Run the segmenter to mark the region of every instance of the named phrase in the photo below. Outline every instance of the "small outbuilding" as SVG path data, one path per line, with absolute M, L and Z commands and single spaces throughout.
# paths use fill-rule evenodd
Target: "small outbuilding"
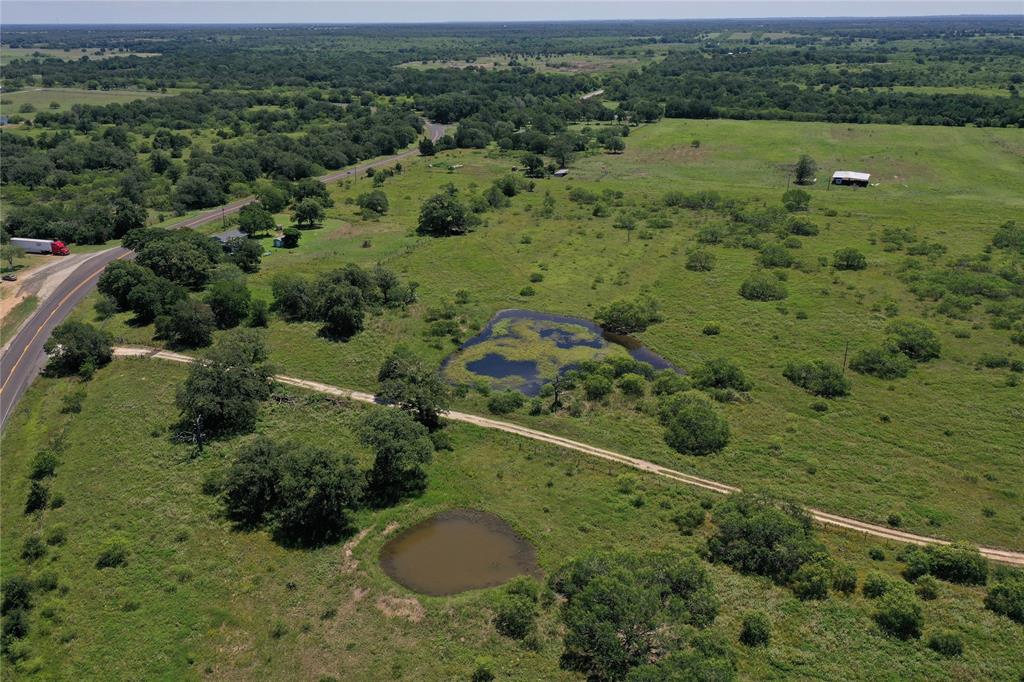
M 554 177 L 564 177 L 568 175 L 569 171 L 569 170 L 565 168 L 561 168 L 553 172 Z
M 854 186 L 865 187 L 869 186 L 870 178 L 870 174 L 866 173 L 850 171 L 835 171 L 831 178 L 831 184 L 838 185 Z

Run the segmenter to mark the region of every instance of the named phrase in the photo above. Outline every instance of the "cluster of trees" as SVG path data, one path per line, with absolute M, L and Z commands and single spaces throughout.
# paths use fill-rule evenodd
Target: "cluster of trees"
M 643 332 L 651 325 L 664 320 L 659 311 L 659 306 L 656 300 L 649 296 L 642 296 L 632 301 L 622 300 L 613 302 L 598 309 L 595 314 L 595 320 L 603 329 L 614 334 L 629 334 Z
M 914 362 L 925 362 L 940 357 L 941 345 L 936 333 L 920 322 L 908 320 L 895 320 L 886 327 L 887 336 L 881 345 L 868 347 L 860 350 L 851 358 L 850 366 L 854 371 L 884 379 L 904 378 L 914 366 Z
M 362 330 L 367 313 L 377 313 L 386 308 L 402 308 L 415 301 L 416 283 L 402 283 L 395 273 L 379 264 L 368 271 L 354 264 L 320 274 L 314 281 L 300 275 L 281 273 L 272 280 L 273 302 L 271 308 L 289 321 L 314 321 L 323 323 L 319 333 L 328 338 L 339 340 L 351 338 Z

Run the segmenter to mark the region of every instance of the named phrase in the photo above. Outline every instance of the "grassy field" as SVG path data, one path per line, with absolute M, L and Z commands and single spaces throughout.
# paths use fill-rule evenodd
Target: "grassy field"
M 10 116 L 18 113 L 25 118 L 32 118 L 37 111 L 60 111 L 65 110 L 76 104 L 104 105 L 114 103 L 124 103 L 143 98 L 161 96 L 161 93 L 138 90 L 92 90 L 69 88 L 33 88 L 24 90 L 2 93 L 3 114 Z M 25 104 L 30 104 L 35 108 L 35 112 L 23 113 L 18 110 Z M 59 106 L 51 109 L 50 104 L 56 102 Z
M 143 360 L 124 360 L 98 372 L 91 383 L 41 378 L 26 395 L 24 406 L 3 434 L 2 508 L 3 575 L 55 573 L 59 588 L 38 596 L 19 664 L 1 663 L 4 679 L 311 679 L 380 680 L 467 679 L 480 655 L 490 656 L 499 680 L 580 679 L 557 668 L 561 646 L 554 609 L 540 617 L 540 651 L 530 651 L 496 634 L 490 622 L 496 590 L 480 590 L 445 598 L 417 596 L 390 582 L 375 560 L 388 535 L 445 508 L 468 507 L 499 513 L 535 545 L 545 574 L 585 548 L 697 549 L 709 527 L 685 538 L 670 521 L 676 510 L 701 498 L 694 490 L 634 474 L 631 493 L 617 466 L 503 434 L 452 424 L 453 451 L 439 453 L 429 468 L 430 483 L 425 496 L 387 510 L 361 512 L 357 525 L 366 532 L 348 543 L 315 550 L 284 550 L 261 532 L 238 532 L 220 516 L 216 501 L 200 492 L 206 476 L 223 468 L 245 439 L 216 443 L 200 458 L 190 458 L 185 446 L 171 444 L 167 427 L 176 419 L 172 398 L 186 371 L 183 367 Z M 918 641 L 902 642 L 882 635 L 871 619 L 872 603 L 858 595 L 804 603 L 764 579 L 743 577 L 721 566 L 709 567 L 722 605 L 714 627 L 735 643 L 743 614 L 753 606 L 772 613 L 774 636 L 768 648 L 750 649 L 736 645 L 742 679 L 909 679 L 1016 680 L 1024 629 L 982 608 L 983 589 L 942 584 L 938 600 L 924 602 L 925 638 L 938 627 L 956 630 L 965 640 L 964 655 L 946 660 Z M 368 455 L 351 433 L 370 407 L 289 392 L 262 407 L 258 433 L 350 451 L 367 467 Z M 33 518 L 22 514 L 31 457 L 43 444 L 63 443 L 52 493 L 63 496 L 63 505 Z M 862 577 L 870 569 L 896 575 L 902 565 L 891 559 L 896 548 L 869 543 L 858 535 L 821 533 L 833 556 L 854 564 Z M 66 530 L 66 543 L 48 547 L 47 555 L 28 567 L 16 551 L 30 533 L 48 534 L 60 526 Z M 120 538 L 131 548 L 127 566 L 103 570 L 93 567 L 101 547 L 111 536 Z M 77 389 L 86 391 L 80 415 L 59 414 L 60 398 Z M 870 561 L 867 549 L 881 546 L 889 560 Z
M 0 66 L 8 64 L 13 60 L 37 57 L 56 58 L 65 61 L 77 60 L 86 55 L 91 60 L 130 56 L 140 56 L 145 57 L 154 56 L 158 53 L 101 51 L 96 48 L 87 48 L 65 49 L 32 47 L 16 48 L 5 45 L 0 45 Z
M 532 68 L 541 73 L 562 73 L 585 74 L 619 72 L 632 70 L 663 57 L 665 52 L 660 49 L 659 54 L 619 56 L 615 55 L 573 54 L 557 55 L 549 57 L 525 57 L 517 58 L 518 65 Z M 510 59 L 504 55 L 490 55 L 480 57 L 472 61 L 462 60 L 436 60 L 403 63 L 402 67 L 418 69 L 453 68 L 481 67 L 487 69 L 500 69 L 511 68 Z
M 884 227 L 903 227 L 948 246 L 950 257 L 980 253 L 999 224 L 1024 212 L 1024 182 L 1018 171 L 1024 152 L 1024 137 L 1016 130 L 942 129 L 943 145 L 932 145 L 936 131 L 932 128 L 724 121 L 666 121 L 634 130 L 622 155 L 593 154 L 575 160 L 569 179 L 540 181 L 535 192 L 514 198 L 510 209 L 484 214 L 487 224 L 468 237 L 444 240 L 416 237 L 413 232 L 421 200 L 447 183 L 478 192 L 516 163 L 514 157 L 483 151 L 462 151 L 405 163 L 405 172 L 383 185 L 391 201 L 391 214 L 378 221 L 362 221 L 347 200 L 371 188 L 364 178 L 331 188 L 337 202 L 321 229 L 304 232 L 298 250 L 273 250 L 250 283 L 255 295 L 270 300 L 269 280 L 278 272 L 317 273 L 350 261 L 368 265 L 382 261 L 419 285 L 420 303 L 406 311 L 369 318 L 364 332 L 343 345 L 316 337 L 317 324 L 270 323 L 271 358 L 288 374 L 372 391 L 380 361 L 400 342 L 438 362 L 456 347 L 448 341 L 426 337 L 425 311 L 466 289 L 470 302 L 457 307 L 467 336 L 502 308 L 525 307 L 588 318 L 607 301 L 649 291 L 661 302 L 665 320 L 640 336 L 646 345 L 684 370 L 717 355 L 737 360 L 754 382 L 750 402 L 721 406 L 734 435 L 725 451 L 707 458 L 680 456 L 664 445 L 650 399 L 588 406 L 582 417 L 511 415 L 512 419 L 744 487 L 764 490 L 837 512 L 881 523 L 898 513 L 906 528 L 935 535 L 1021 549 L 1024 536 L 1020 431 L 1024 410 L 1021 386 L 1008 386 L 1009 371 L 977 368 L 984 353 L 1023 354 L 983 319 L 955 320 L 931 314 L 894 275 L 904 253 L 887 251 L 878 239 Z M 804 151 L 816 158 L 820 167 L 808 217 L 822 227 L 820 236 L 804 238 L 796 255 L 811 266 L 788 274 L 790 297 L 781 304 L 746 302 L 736 291 L 755 266 L 757 252 L 713 246 L 718 265 L 711 273 L 688 272 L 682 265 L 699 228 L 719 218 L 699 211 L 664 212 L 674 227 L 628 236 L 611 227 L 616 211 L 657 204 L 666 190 L 712 190 L 757 204 L 778 205 L 788 181 L 788 166 Z M 850 353 L 879 342 L 895 308 L 900 318 L 926 318 L 943 343 L 943 357 L 894 382 L 854 374 L 851 397 L 833 402 L 825 414 L 810 409 L 813 398 L 781 377 L 787 361 L 821 358 L 841 363 L 848 342 Z M 600 219 L 566 198 L 570 187 L 623 190 L 625 206 Z M 868 270 L 850 273 L 815 267 L 816 260 L 849 245 L 868 255 Z M 865 190 L 829 188 L 823 183 L 834 168 L 870 171 L 878 185 Z M 152 327 L 134 328 L 119 315 L 105 324 L 121 341 L 152 343 Z M 547 191 L 557 200 L 553 217 L 542 217 L 540 208 Z M 530 298 L 519 294 L 537 271 L 545 275 Z M 485 398 L 471 393 L 460 405 L 484 412 Z M 722 325 L 719 337 L 700 333 L 708 321 Z

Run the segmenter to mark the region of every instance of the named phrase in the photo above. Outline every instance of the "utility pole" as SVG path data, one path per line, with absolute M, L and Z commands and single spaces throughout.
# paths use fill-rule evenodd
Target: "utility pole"
M 845 345 L 843 363 L 843 373 L 845 377 L 847 365 L 847 361 L 849 345 L 849 341 L 847 340 Z

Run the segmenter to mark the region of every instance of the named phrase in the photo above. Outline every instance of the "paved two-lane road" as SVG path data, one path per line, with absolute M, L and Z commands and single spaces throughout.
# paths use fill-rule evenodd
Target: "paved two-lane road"
M 99 276 L 108 263 L 116 259 L 128 257 L 132 252 L 119 246 L 99 253 L 82 263 L 49 296 L 44 299 L 11 341 L 0 358 L 0 431 L 4 428 L 23 394 L 46 362 L 44 346 L 54 328 L 66 319 L 73 309 L 94 287 Z M 172 229 L 200 227 L 237 212 L 256 198 L 249 196 L 201 213 L 172 225 Z M 417 155 L 419 150 L 414 148 L 395 155 L 360 164 L 345 170 L 332 172 L 319 178 L 324 183 L 363 173 L 368 169 L 386 165 Z M 437 141 L 445 132 L 445 125 L 427 122 L 427 131 L 432 141 Z

